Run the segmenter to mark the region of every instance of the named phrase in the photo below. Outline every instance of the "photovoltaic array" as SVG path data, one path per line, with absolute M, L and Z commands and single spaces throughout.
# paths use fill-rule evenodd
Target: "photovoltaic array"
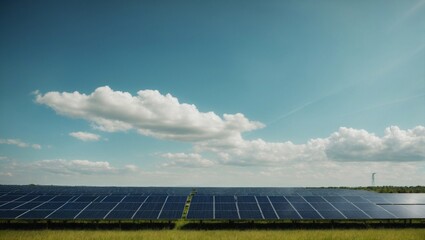
M 186 218 L 191 220 L 314 220 L 396 219 L 425 219 L 425 194 L 381 194 L 364 191 L 341 189 L 297 188 L 167 188 L 83 187 L 30 186 L 20 186 L 2 185 L 0 189 L 0 219 L 30 219 L 39 220 L 43 219 L 58 220 L 170 220 L 182 219 L 185 205 L 189 206 Z

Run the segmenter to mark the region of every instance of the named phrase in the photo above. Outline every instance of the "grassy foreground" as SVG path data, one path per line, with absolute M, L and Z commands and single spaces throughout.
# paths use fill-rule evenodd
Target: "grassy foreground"
M 149 230 L 129 231 L 111 230 L 112 231 L 87 230 L 0 230 L 0 239 L 5 240 L 19 239 L 22 240 L 28 239 L 37 240 L 57 240 L 55 239 L 70 240 L 80 239 L 89 240 L 95 239 L 110 240 L 130 240 L 134 239 L 143 240 L 147 239 L 158 240 L 170 240 L 174 239 L 197 240 L 201 239 L 222 240 L 234 239 L 238 240 L 259 239 L 266 239 L 271 240 L 275 239 L 296 240 L 308 240 L 312 239 L 319 240 L 329 240 L 333 239 L 352 240 L 356 239 L 367 240 L 425 240 L 425 229 L 378 229 L 356 230 L 351 230 L 256 230 L 247 230 L 243 231 L 237 230 L 211 230 L 205 231 L 187 230 Z

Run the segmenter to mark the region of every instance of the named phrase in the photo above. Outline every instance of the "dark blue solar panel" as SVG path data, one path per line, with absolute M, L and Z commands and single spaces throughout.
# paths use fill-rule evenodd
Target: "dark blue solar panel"
M 235 203 L 216 203 L 215 206 L 215 210 L 218 211 L 235 211 L 237 210 L 236 207 Z
M 85 202 L 71 202 L 67 203 L 60 208 L 60 210 L 81 210 L 85 208 L 86 206 L 90 204 L 91 203 Z
M 270 203 L 268 202 L 259 202 L 259 205 L 261 209 L 263 212 L 266 211 L 274 211 L 274 210 Z
M 174 202 L 169 202 L 167 201 L 165 205 L 163 207 L 163 211 L 179 211 L 184 209 L 185 205 L 184 201 L 182 204 L 182 202 L 178 203 Z
M 193 197 L 191 201 L 191 203 L 213 203 L 213 196 L 196 196 L 198 195 L 194 196 Z
M 322 219 L 320 215 L 315 211 L 314 210 L 312 211 L 298 211 L 298 212 L 302 217 L 304 219 Z
M 8 210 L 14 209 L 14 208 L 19 206 L 25 203 L 23 202 L 11 202 L 7 203 L 1 206 L 0 207 L 1 210 L 5 210 L 10 209 Z
M 187 200 L 187 196 L 170 196 L 167 198 L 167 202 L 181 202 L 185 203 Z
M 281 203 L 273 203 L 273 205 L 276 211 L 278 210 L 287 211 L 294 211 L 294 209 L 290 204 L 286 202 L 287 203 L 283 202 L 279 202 Z
M 240 217 L 242 219 L 263 219 L 260 211 L 259 210 L 257 211 L 239 211 Z
M 147 203 L 158 202 L 164 202 L 166 200 L 167 196 L 159 195 L 155 195 L 157 196 L 151 195 L 153 196 L 149 196 L 146 201 Z
M 369 219 L 369 217 L 365 214 L 359 210 L 352 211 L 346 210 L 341 210 L 341 211 L 347 218 L 348 219 Z
M 156 210 L 158 211 L 138 211 L 135 215 L 133 219 L 157 219 L 158 216 L 160 212 L 160 210 Z
M 288 201 L 292 203 L 304 203 L 306 202 L 302 197 L 298 196 L 285 196 Z
M 0 219 L 14 219 L 18 216 L 26 212 L 25 210 L 0 210 Z
M 125 196 L 119 195 L 110 195 L 112 196 L 108 196 L 102 200 L 102 203 L 114 202 L 116 203 L 121 201 Z
M 215 196 L 215 202 L 218 203 L 224 203 L 235 202 L 235 197 L 233 196 Z
M 237 211 L 217 211 L 216 209 L 215 214 L 215 219 L 231 219 L 229 220 L 235 219 L 239 219 L 239 215 L 238 215 Z
M 354 205 L 355 205 L 359 208 L 364 211 L 366 210 L 375 211 L 383 211 L 383 209 L 377 205 L 372 203 L 354 203 Z
M 316 210 L 329 211 L 336 211 L 336 209 L 330 204 L 326 202 L 312 202 L 311 204 Z
M 66 203 L 64 202 L 47 202 L 43 204 L 42 204 L 34 209 L 41 210 L 53 210 L 57 209 Z
M 293 207 L 298 211 L 314 211 L 314 209 L 307 203 L 302 203 L 294 202 L 296 203 L 292 203 Z
M 4 201 L 7 202 L 17 199 L 24 196 L 21 195 L 8 195 L 0 197 L 0 201 Z
M 54 211 L 51 210 L 32 210 L 28 212 L 27 212 L 19 217 L 19 219 L 43 219 L 48 215 Z
M 91 202 L 95 200 L 95 199 L 99 197 L 97 196 L 82 196 L 78 197 L 75 201 L 74 199 L 74 202 Z
M 75 197 L 70 195 L 69 195 L 67 196 L 58 196 L 54 197 L 51 201 L 50 199 L 50 202 L 66 202 L 72 199 L 73 198 Z
M 101 210 L 92 211 L 90 210 L 84 210 L 75 218 L 78 219 L 103 219 L 109 211 Z
M 213 211 L 195 211 L 189 210 L 188 214 L 187 215 L 187 219 L 213 219 Z
M 347 203 L 347 199 L 346 201 L 343 197 L 339 196 L 324 196 L 322 197 L 328 201 L 333 204 L 334 203 Z
M 115 210 L 120 211 L 130 211 L 139 209 L 139 208 L 141 205 L 141 203 L 124 203 L 122 202 L 118 204 L 114 209 L 115 212 Z
M 343 197 L 349 201 L 349 202 L 356 203 L 369 203 L 369 201 L 360 196 L 345 196 Z
M 346 202 L 348 203 L 342 203 L 336 202 L 331 204 L 333 205 L 333 206 L 339 210 L 342 211 L 342 210 L 347 211 L 358 211 L 358 207 L 357 209 L 353 204 Z
M 30 201 L 40 196 L 38 195 L 28 195 L 24 196 L 14 201 L 27 202 L 25 201 Z
M 140 210 L 152 211 L 153 210 L 158 211 L 162 209 L 163 203 L 164 202 L 159 202 L 147 203 L 145 202 L 140 208 Z
M 264 216 L 265 219 L 277 219 L 277 216 L 275 212 L 274 211 L 262 210 L 262 212 Z
M 81 211 L 79 210 L 60 210 L 56 211 L 47 217 L 47 219 L 74 219 L 74 217 Z
M 101 202 L 103 203 L 98 202 L 94 202 L 90 204 L 85 210 L 110 210 L 116 206 L 118 204 L 116 203 L 107 203 Z
M 319 211 L 319 212 L 324 218 L 325 219 L 345 219 L 345 217 L 339 212 L 335 210 L 333 211 Z
M 254 196 L 237 196 L 237 201 L 243 203 L 256 203 L 256 200 Z
M 270 201 L 273 203 L 278 203 L 282 202 L 287 203 L 288 201 L 282 196 L 269 196 Z
M 294 211 L 284 211 L 276 210 L 277 213 L 280 219 L 300 219 L 300 216 Z
M 304 196 L 305 200 L 311 203 L 320 203 L 327 202 L 320 196 Z
M 242 203 L 238 202 L 238 205 L 239 211 L 259 211 L 259 209 L 257 203 Z
M 54 197 L 53 195 L 42 195 L 44 196 L 40 196 L 34 199 L 33 201 L 36 202 L 44 202 L 48 201 Z
M 211 203 L 194 203 L 190 204 L 190 210 L 198 211 L 202 210 L 203 211 L 212 211 L 213 209 L 213 204 Z
M 267 196 L 256 196 L 258 202 L 260 203 L 265 202 L 269 203 L 269 198 L 268 200 Z
M 107 219 L 131 219 L 135 212 L 135 210 L 131 211 L 121 211 L 113 210 L 104 218 Z
M 29 210 L 34 208 L 40 205 L 40 202 L 28 202 L 16 207 L 15 210 L 21 209 L 22 210 Z
M 179 211 L 165 211 L 163 210 L 160 215 L 159 218 L 160 219 L 178 219 L 182 217 L 183 210 Z
M 372 218 L 377 219 L 389 219 L 394 218 L 394 215 L 389 213 L 389 212 L 382 210 L 378 211 L 368 210 L 363 211 Z
M 147 197 L 148 196 L 127 196 L 126 198 L 122 200 L 122 202 L 126 202 L 141 203 L 145 201 Z

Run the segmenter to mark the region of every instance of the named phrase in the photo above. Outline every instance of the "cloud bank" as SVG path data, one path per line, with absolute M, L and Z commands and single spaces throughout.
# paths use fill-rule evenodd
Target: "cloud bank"
M 163 95 L 155 90 L 140 90 L 135 97 L 128 92 L 114 91 L 107 86 L 97 88 L 93 93 L 88 95 L 77 92 L 49 92 L 45 94 L 36 93 L 36 102 L 50 107 L 59 114 L 70 117 L 84 119 L 91 123 L 94 128 L 104 131 L 112 132 L 134 130 L 143 135 L 150 136 L 161 139 L 166 139 L 189 142 L 193 143 L 193 153 L 165 153 L 160 156 L 171 161 L 162 165 L 168 167 L 209 167 L 215 165 L 259 166 L 283 166 L 296 163 L 359 162 L 414 162 L 425 161 L 425 129 L 422 125 L 411 129 L 403 130 L 396 126 L 392 126 L 385 129 L 383 136 L 379 136 L 362 129 L 357 129 L 342 127 L 337 131 L 324 138 L 311 139 L 303 144 L 295 144 L 289 141 L 285 142 L 271 142 L 261 139 L 248 140 L 242 137 L 242 133 L 255 130 L 264 127 L 262 123 L 250 120 L 240 113 L 218 115 L 213 112 L 200 112 L 194 104 L 180 103 L 177 98 L 169 94 Z M 96 140 L 99 136 L 88 133 L 78 132 L 71 135 L 82 140 Z M 204 154 L 211 156 L 207 159 Z

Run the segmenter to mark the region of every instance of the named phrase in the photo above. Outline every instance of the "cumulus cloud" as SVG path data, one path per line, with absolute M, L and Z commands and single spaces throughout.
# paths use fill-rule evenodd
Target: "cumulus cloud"
M 277 166 L 293 162 L 307 162 L 317 161 L 322 162 L 326 160 L 352 162 L 378 162 L 387 161 L 402 162 L 425 161 L 425 128 L 422 126 L 418 126 L 412 129 L 402 130 L 399 127 L 393 126 L 385 129 L 384 136 L 380 137 L 365 130 L 348 128 L 343 127 L 326 138 L 311 139 L 306 144 L 295 144 L 289 141 L 285 142 L 268 142 L 261 139 L 253 140 L 246 140 L 239 136 L 225 141 L 218 141 L 214 140 L 195 143 L 194 149 L 198 152 L 212 152 L 216 154 L 219 162 L 223 164 L 246 166 L 254 165 L 265 166 Z
M 59 114 L 70 117 L 84 119 L 88 121 L 97 129 L 110 132 L 125 131 L 134 129 L 141 134 L 158 138 L 193 142 L 211 139 L 224 139 L 230 136 L 237 135 L 243 132 L 250 131 L 264 127 L 262 123 L 248 120 L 242 113 L 230 114 L 224 114 L 222 118 L 213 112 L 200 112 L 195 105 L 182 103 L 170 94 L 162 95 L 159 91 L 153 90 L 140 90 L 135 97 L 127 92 L 115 91 L 107 86 L 97 88 L 93 93 L 88 95 L 77 92 L 70 93 L 66 92 L 49 92 L 45 94 L 36 93 L 36 103 L 43 104 L 49 106 Z
M 37 144 L 30 144 L 22 141 L 18 139 L 0 139 L 0 144 L 13 145 L 23 148 L 26 148 L 31 147 L 38 150 L 42 148 L 41 145 Z
M 195 153 L 168 153 L 160 155 L 162 156 L 162 157 L 173 160 L 162 165 L 164 167 L 183 167 L 200 168 L 204 168 L 212 166 L 216 164 L 212 161 L 204 158 L 199 154 Z
M 35 93 L 37 103 L 47 105 L 59 114 L 70 117 L 84 119 L 88 121 L 97 129 L 110 132 L 134 130 L 143 135 L 157 138 L 191 142 L 195 153 L 168 153 L 161 156 L 171 160 L 162 166 L 191 166 L 204 167 L 219 164 L 245 166 L 281 166 L 291 162 L 333 161 L 338 162 L 404 162 L 425 161 L 425 131 L 423 126 L 418 126 L 412 129 L 403 130 L 396 126 L 390 127 L 386 129 L 383 136 L 379 136 L 362 129 L 355 129 L 343 127 L 326 138 L 311 139 L 303 144 L 295 144 L 289 141 L 285 142 L 271 142 L 261 139 L 247 140 L 242 137 L 243 132 L 251 131 L 264 127 L 262 123 L 250 120 L 240 113 L 218 115 L 213 112 L 200 112 L 194 104 L 180 103 L 178 99 L 169 94 L 164 95 L 155 90 L 141 90 L 134 96 L 127 92 L 115 91 L 104 85 L 88 95 L 77 92 L 49 92 L 43 95 L 39 92 Z M 87 133 L 79 132 L 78 136 L 88 139 Z M 210 154 L 210 159 L 204 158 L 205 153 Z M 78 133 L 71 133 L 75 138 Z
M 68 134 L 73 137 L 82 141 L 99 141 L 101 137 L 100 136 L 100 135 L 95 134 L 87 132 L 83 132 L 79 131 L 80 132 L 72 132 Z
M 327 143 L 325 151 L 327 156 L 331 159 L 341 161 L 397 161 L 401 162 L 408 161 L 421 161 L 425 160 L 425 128 L 422 126 L 418 126 L 412 129 L 402 130 L 396 126 L 385 128 L 385 133 L 383 137 L 379 137 L 364 130 L 360 130 L 349 128 L 340 128 L 338 132 L 333 133 L 330 137 L 326 139 Z

